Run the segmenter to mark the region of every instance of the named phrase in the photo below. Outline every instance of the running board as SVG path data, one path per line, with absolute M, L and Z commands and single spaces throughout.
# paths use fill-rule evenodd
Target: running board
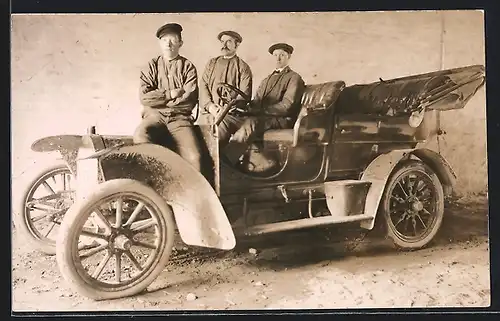
M 373 216 L 366 214 L 359 214 L 361 215 L 343 216 L 326 216 L 289 221 L 257 225 L 245 229 L 244 234 L 247 236 L 257 235 L 271 233 L 284 231 L 295 230 L 312 227 L 318 226 L 331 225 L 335 224 L 353 222 L 369 220 L 373 220 L 375 218 Z

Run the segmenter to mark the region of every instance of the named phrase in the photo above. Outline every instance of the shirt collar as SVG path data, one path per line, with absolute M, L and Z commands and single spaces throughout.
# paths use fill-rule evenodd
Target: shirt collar
M 222 56 L 222 58 L 227 59 L 228 59 L 228 60 L 233 58 L 236 57 L 236 53 L 230 56 Z
M 171 62 L 176 60 L 180 58 L 180 54 L 179 54 L 175 57 L 170 59 L 164 56 L 163 55 L 163 59 L 167 62 Z
M 289 67 L 288 64 L 287 66 L 277 69 L 275 69 L 273 73 L 280 73 L 286 71 L 288 71 Z

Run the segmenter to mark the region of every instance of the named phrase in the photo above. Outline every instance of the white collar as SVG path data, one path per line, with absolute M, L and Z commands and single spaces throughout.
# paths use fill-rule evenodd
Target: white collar
M 288 67 L 288 66 L 288 65 L 281 68 L 275 69 L 274 72 L 278 72 L 279 73 L 283 71 L 284 69 Z
M 224 59 L 230 59 L 236 56 L 236 53 L 230 56 L 223 56 Z

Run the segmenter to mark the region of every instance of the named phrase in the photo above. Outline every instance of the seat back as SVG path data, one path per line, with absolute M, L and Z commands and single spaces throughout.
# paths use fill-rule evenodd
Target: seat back
M 333 121 L 332 114 L 335 108 L 335 103 L 346 85 L 344 81 L 333 81 L 324 83 L 307 85 L 301 99 L 301 109 L 294 126 L 294 140 L 293 145 L 297 144 L 299 140 L 315 141 L 321 143 L 327 141 L 330 127 L 333 125 L 328 123 Z
M 302 109 L 313 110 L 317 110 L 326 109 L 333 105 L 333 104 L 339 96 L 340 92 L 345 88 L 345 82 L 341 81 L 334 81 L 318 84 L 306 85 L 301 99 L 301 103 Z
M 332 115 L 336 101 L 342 91 L 345 87 L 345 82 L 341 81 L 334 81 L 325 83 L 306 85 L 301 98 L 301 108 L 295 123 L 293 129 L 277 129 L 265 131 L 263 139 L 270 146 L 277 143 L 282 144 L 289 144 L 296 146 L 299 140 L 320 143 L 324 142 L 328 137 L 327 133 L 332 126 L 332 124 L 327 123 L 332 121 Z

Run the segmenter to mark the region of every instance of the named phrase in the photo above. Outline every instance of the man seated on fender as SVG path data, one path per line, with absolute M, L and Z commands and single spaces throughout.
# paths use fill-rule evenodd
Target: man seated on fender
M 250 103 L 248 111 L 256 116 L 248 117 L 239 129 L 234 134 L 231 138 L 232 149 L 227 151 L 226 155 L 230 162 L 234 164 L 246 149 L 257 136 L 261 136 L 266 130 L 273 129 L 283 129 L 292 128 L 296 120 L 301 107 L 300 102 L 305 86 L 302 77 L 288 66 L 294 48 L 288 44 L 284 43 L 278 43 L 271 46 L 268 51 L 276 58 L 276 69 L 262 81 L 257 90 L 255 97 Z M 239 144 L 239 148 L 235 146 Z

